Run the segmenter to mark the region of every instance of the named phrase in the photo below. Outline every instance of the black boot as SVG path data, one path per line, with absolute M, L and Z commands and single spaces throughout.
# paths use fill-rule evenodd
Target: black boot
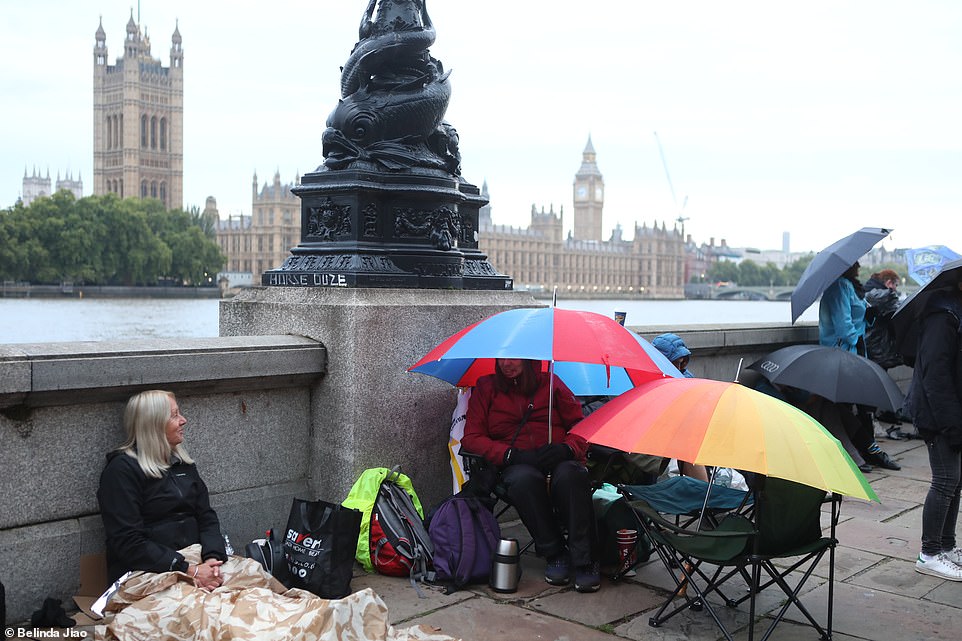
M 864 454 L 863 458 L 870 464 L 890 470 L 900 470 L 901 466 L 890 458 L 886 452 L 880 450 L 877 452 Z

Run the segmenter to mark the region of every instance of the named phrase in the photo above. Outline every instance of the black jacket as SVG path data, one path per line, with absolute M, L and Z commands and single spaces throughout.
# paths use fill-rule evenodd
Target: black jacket
M 865 317 L 866 327 L 864 336 L 867 356 L 884 368 L 888 369 L 903 364 L 903 359 L 897 348 L 896 336 L 892 321 L 892 317 L 899 305 L 899 298 L 897 293 L 889 289 L 878 280 L 871 278 L 865 284 L 865 300 L 868 306 Z
M 957 293 L 944 295 L 941 291 L 931 297 L 920 319 L 920 336 L 909 400 L 914 424 L 928 441 L 936 434 L 944 433 L 953 445 L 962 449 L 962 298 Z
M 187 563 L 177 550 L 192 544 L 201 543 L 203 559 L 213 558 L 226 561 L 225 547 L 217 515 L 210 506 L 208 490 L 193 464 L 175 463 L 158 479 L 147 477 L 135 458 L 115 450 L 107 455 L 107 463 L 102 473 L 97 495 L 106 536 L 106 553 L 109 579 L 111 583 L 128 570 L 163 572 L 175 570 L 186 571 Z

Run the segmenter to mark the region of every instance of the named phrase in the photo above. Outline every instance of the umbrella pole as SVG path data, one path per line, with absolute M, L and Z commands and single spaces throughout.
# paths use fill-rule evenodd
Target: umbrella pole
M 552 414 L 554 390 L 553 380 L 554 376 L 554 362 L 552 359 L 549 363 L 549 396 L 548 419 L 548 444 L 551 444 L 552 440 Z
M 734 379 L 734 382 L 738 383 L 739 382 L 740 371 L 741 371 L 744 358 L 743 357 L 739 359 L 739 360 Z
M 552 416 L 554 388 L 553 384 L 554 372 L 554 362 L 553 358 L 549 362 L 549 396 L 548 419 L 548 444 L 551 444 L 552 440 Z M 552 295 L 552 308 L 556 308 L 557 298 L 557 286 L 554 285 Z
M 718 468 L 715 465 L 712 469 L 711 475 L 709 479 L 709 485 L 706 494 L 702 510 L 699 518 L 699 522 L 698 526 L 697 531 L 701 531 L 706 510 L 707 510 L 707 505 L 709 498 L 711 489 L 714 483 L 714 479 Z

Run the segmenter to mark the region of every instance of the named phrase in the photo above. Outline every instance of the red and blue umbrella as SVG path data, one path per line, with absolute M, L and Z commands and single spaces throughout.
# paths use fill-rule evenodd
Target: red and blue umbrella
M 639 336 L 606 316 L 592 312 L 545 307 L 516 309 L 501 312 L 457 332 L 429 352 L 407 370 L 441 379 L 459 387 L 472 387 L 480 376 L 493 373 L 495 358 L 512 358 L 541 360 L 545 370 L 552 369 L 576 396 L 599 395 L 617 395 L 643 382 L 666 377 L 681 377 L 680 373 L 656 348 Z

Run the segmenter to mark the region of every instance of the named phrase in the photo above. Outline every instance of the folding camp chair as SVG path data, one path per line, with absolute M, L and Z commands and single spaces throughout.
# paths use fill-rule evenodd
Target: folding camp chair
M 793 604 L 825 641 L 831 639 L 833 610 L 836 532 L 842 496 L 834 494 L 827 495 L 821 490 L 789 481 L 770 477 L 760 479 L 759 497 L 755 517 L 757 535 L 754 540 L 750 561 L 753 569 L 751 594 L 736 601 L 735 606 L 751 597 L 751 614 L 754 621 L 755 601 L 758 593 L 773 585 L 777 585 L 787 598 L 760 641 L 766 641 Z M 829 559 L 827 585 L 827 612 L 824 627 L 812 615 L 799 598 L 801 591 L 826 553 Z M 830 503 L 830 518 L 828 536 L 823 535 L 821 520 L 822 505 Z M 781 569 L 774 562 L 793 559 L 789 566 Z M 766 576 L 764 584 L 762 570 Z
M 708 597 L 716 593 L 728 607 L 736 607 L 748 599 L 750 603 L 749 641 L 753 640 L 756 602 L 758 593 L 773 585 L 780 586 L 787 599 L 761 639 L 767 641 L 792 604 L 796 606 L 824 640 L 831 639 L 834 568 L 835 528 L 838 518 L 839 497 L 833 495 L 828 499 L 831 503 L 831 536 L 822 536 L 820 514 L 825 495 L 823 491 L 780 479 L 758 478 L 755 488 L 753 520 L 736 512 L 722 515 L 710 530 L 698 529 L 696 521 L 675 524 L 643 498 L 630 501 L 641 526 L 650 538 L 659 556 L 675 583 L 674 591 L 650 619 L 650 625 L 657 627 L 684 609 L 706 610 L 729 641 L 733 638 L 722 622 Z M 827 551 L 829 555 L 827 623 L 823 627 L 802 604 L 798 595 Z M 739 576 L 745 582 L 736 588 L 747 593 L 735 600 L 725 593 L 727 581 Z M 793 559 L 788 568 L 779 569 L 773 562 L 784 559 Z M 673 602 L 679 598 L 684 599 L 670 611 Z

